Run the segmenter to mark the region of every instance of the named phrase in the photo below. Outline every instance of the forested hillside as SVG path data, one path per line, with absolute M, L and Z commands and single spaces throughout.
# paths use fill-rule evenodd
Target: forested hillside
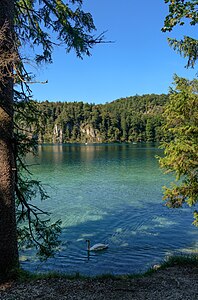
M 46 101 L 38 104 L 39 109 L 42 114 L 38 123 L 42 124 L 42 130 L 39 134 L 39 141 L 42 142 L 56 143 L 79 142 L 85 143 L 88 142 L 125 142 L 148 141 L 159 141 L 162 137 L 162 132 L 161 128 L 162 122 L 162 115 L 163 107 L 169 97 L 164 94 L 160 95 L 150 94 L 151 95 L 135 96 L 119 99 L 110 103 L 98 105 L 79 102 L 50 102 Z

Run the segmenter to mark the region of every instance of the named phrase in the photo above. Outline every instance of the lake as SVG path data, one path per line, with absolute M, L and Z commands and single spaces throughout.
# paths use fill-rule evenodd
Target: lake
M 169 183 L 172 178 L 168 175 L 164 175 L 159 168 L 156 156 L 164 153 L 153 144 L 140 143 L 134 144 L 46 145 L 39 146 L 37 158 L 28 157 L 28 162 L 32 164 L 31 169 L 35 178 L 42 181 L 51 198 L 39 204 L 39 207 L 52 213 L 52 220 L 62 219 L 62 229 L 61 237 L 62 243 L 58 253 L 46 262 L 42 263 L 33 256 L 31 250 L 21 251 L 22 267 L 28 270 L 41 272 L 50 271 L 59 271 L 73 274 L 77 272 L 87 275 L 94 275 L 107 273 L 118 274 L 136 273 L 145 271 L 150 267 L 163 261 L 165 257 L 175 254 L 194 252 L 197 248 L 198 231 L 192 224 L 193 218 L 189 208 L 177 209 L 167 209 L 162 200 L 162 186 Z M 87 254 L 86 239 L 90 239 L 92 245 L 100 242 L 109 244 L 109 249 L 99 252 L 90 252 L 89 258 Z

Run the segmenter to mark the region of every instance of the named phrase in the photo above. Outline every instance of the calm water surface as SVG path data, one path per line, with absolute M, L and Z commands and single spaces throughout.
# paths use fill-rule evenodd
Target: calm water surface
M 33 271 L 46 271 L 50 270 L 71 273 L 80 272 L 81 274 L 92 275 L 108 273 L 119 274 L 143 272 L 153 265 L 159 263 L 167 256 L 176 253 L 196 251 L 198 235 L 197 231 L 192 224 L 192 216 L 188 209 L 171 210 L 163 206 L 162 197 L 162 186 L 168 183 L 171 178 L 163 174 L 159 168 L 155 155 L 162 155 L 162 151 L 150 144 L 108 145 L 102 144 L 98 145 L 48 145 L 40 146 L 38 158 L 28 158 L 29 164 L 36 164 L 30 168 L 35 177 L 43 182 L 51 198 L 41 203 L 40 207 L 53 213 L 52 220 L 62 219 L 62 225 L 63 229 L 61 237 L 62 243 L 60 252 L 43 264 L 34 258 L 31 251 L 21 252 L 22 264 L 24 268 Z M 91 253 L 88 260 L 85 240 L 90 238 L 91 244 L 101 242 L 109 244 L 109 248 L 103 252 Z

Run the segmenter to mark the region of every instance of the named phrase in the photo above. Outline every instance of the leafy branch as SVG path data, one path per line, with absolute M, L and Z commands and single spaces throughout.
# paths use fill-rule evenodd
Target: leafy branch
M 177 180 L 172 184 L 170 188 L 164 187 L 164 198 L 167 206 L 175 208 L 180 207 L 186 204 L 189 206 L 195 206 L 198 201 L 198 123 L 198 80 L 195 79 L 191 81 L 175 76 L 175 89 L 171 91 L 169 102 L 166 104 L 164 114 L 163 112 L 164 122 L 163 130 L 166 137 L 165 141 L 161 144 L 164 149 L 164 157 L 159 159 L 160 165 L 165 171 L 167 173 L 173 173 Z M 194 224 L 198 226 L 198 215 L 195 210 L 194 216 L 195 220 Z
M 178 25 L 183 26 L 186 22 L 192 26 L 195 26 L 198 22 L 198 1 L 196 0 L 187 1 L 183 0 L 165 0 L 165 3 L 169 4 L 169 13 L 166 17 L 164 21 L 164 26 L 162 29 L 163 32 L 168 32 L 172 31 L 175 26 Z M 197 39 L 188 36 L 184 36 L 184 38 L 180 40 L 168 38 L 169 45 L 181 55 L 185 58 L 189 58 L 186 66 L 187 68 L 191 67 L 194 68 L 196 61 L 198 57 L 198 43 Z

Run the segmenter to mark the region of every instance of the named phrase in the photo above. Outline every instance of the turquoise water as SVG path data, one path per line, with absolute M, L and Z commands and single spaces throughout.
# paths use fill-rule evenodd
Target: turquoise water
M 28 158 L 28 162 L 32 165 L 31 170 L 36 178 L 42 181 L 51 198 L 38 205 L 42 208 L 52 213 L 52 220 L 62 219 L 62 233 L 61 237 L 62 243 L 60 250 L 53 258 L 44 263 L 40 262 L 33 257 L 31 251 L 21 252 L 22 264 L 24 268 L 33 271 L 57 271 L 71 273 L 79 272 L 83 274 L 90 275 L 109 273 L 118 274 L 135 273 L 144 271 L 153 265 L 159 263 L 167 256 L 177 253 L 196 251 L 198 234 L 197 230 L 192 224 L 192 215 L 187 208 L 171 210 L 165 207 L 162 198 L 162 186 L 170 182 L 170 177 L 161 173 L 155 155 L 162 155 L 162 151 L 150 144 L 101 144 L 99 145 L 48 145 L 40 146 L 38 150 L 38 158 Z M 91 252 L 88 258 L 86 249 L 86 239 L 90 239 L 91 245 L 100 242 L 109 244 L 109 248 L 104 251 L 95 253 Z

